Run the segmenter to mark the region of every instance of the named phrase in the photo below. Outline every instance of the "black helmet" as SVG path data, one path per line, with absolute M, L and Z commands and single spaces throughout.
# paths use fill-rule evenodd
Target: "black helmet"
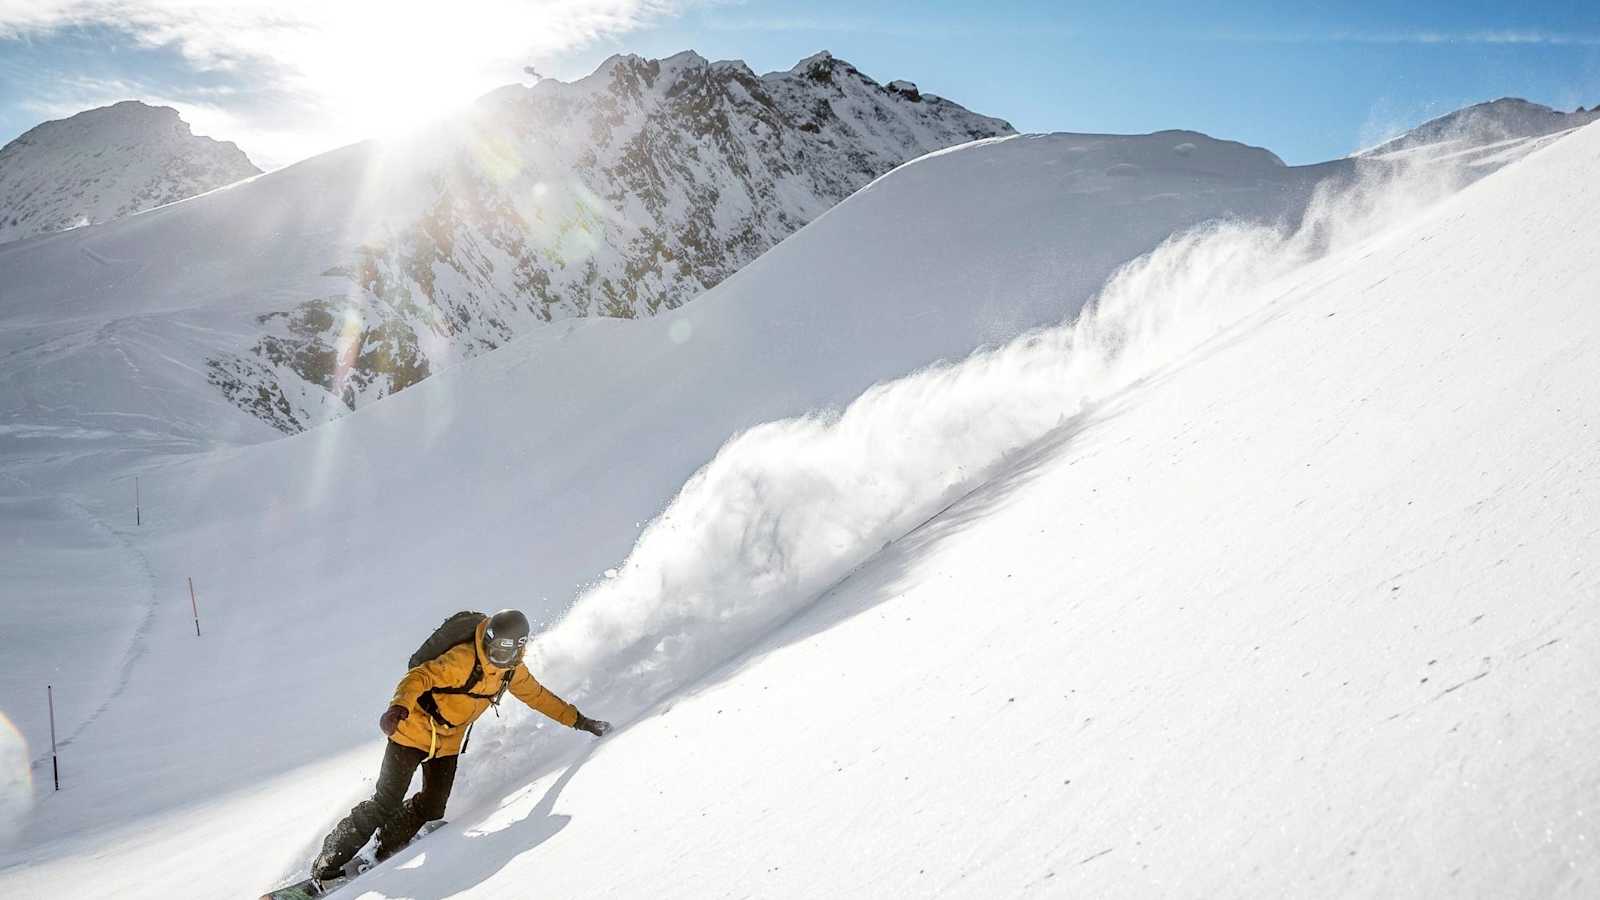
M 502 668 L 511 668 L 519 662 L 530 635 L 530 625 L 525 615 L 518 610 L 504 609 L 495 613 L 490 617 L 484 633 L 484 654 L 493 665 Z

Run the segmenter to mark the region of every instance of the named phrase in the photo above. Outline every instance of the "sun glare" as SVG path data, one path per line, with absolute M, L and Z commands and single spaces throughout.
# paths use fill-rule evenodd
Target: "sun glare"
M 480 23 L 472 16 L 366 15 L 347 9 L 317 32 L 307 36 L 300 66 L 306 86 L 317 94 L 328 116 L 353 137 L 382 137 L 405 133 L 457 111 L 494 85 L 511 79 L 499 73 L 486 56 Z
M 487 0 L 469 5 L 403 4 L 361 0 L 168 0 L 163 3 L 120 5 L 113 27 L 143 46 L 174 48 L 196 71 L 219 73 L 236 81 L 216 97 L 264 97 L 255 104 L 145 91 L 143 99 L 177 107 L 200 133 L 231 140 L 259 155 L 270 169 L 364 138 L 401 135 L 452 115 L 492 88 L 523 79 L 523 69 L 603 37 L 632 30 L 658 15 L 662 6 L 652 0 Z M 98 0 L 57 0 L 27 20 L 23 32 L 42 35 L 105 15 Z M 126 86 L 118 86 L 119 94 L 89 98 L 103 104 L 126 98 Z

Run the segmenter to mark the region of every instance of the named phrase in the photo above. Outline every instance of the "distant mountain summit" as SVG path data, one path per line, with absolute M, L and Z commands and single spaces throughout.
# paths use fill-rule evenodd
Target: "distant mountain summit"
M 1462 150 L 1485 147 L 1507 141 L 1543 137 L 1586 125 L 1600 118 L 1600 105 L 1587 111 L 1580 107 L 1572 113 L 1563 113 L 1544 105 L 1517 98 L 1503 98 L 1466 107 L 1428 121 L 1397 137 L 1357 154 L 1363 157 L 1380 157 L 1430 147 Z
M 41 124 L 0 148 L 0 243 L 49 232 L 108 221 L 198 194 L 261 173 L 235 144 L 194 135 L 175 109 L 129 100 Z

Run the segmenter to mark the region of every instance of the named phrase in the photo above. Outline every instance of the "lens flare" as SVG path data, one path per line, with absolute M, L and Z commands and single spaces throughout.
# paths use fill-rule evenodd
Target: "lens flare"
M 337 395 L 342 394 L 350 373 L 361 349 L 361 341 L 364 330 L 364 322 L 360 312 L 352 305 L 346 308 L 340 330 L 335 342 L 336 352 L 333 392 Z
M 20 732 L 4 715 L 0 713 L 0 848 L 9 845 L 19 836 L 33 804 L 33 792 L 27 744 Z

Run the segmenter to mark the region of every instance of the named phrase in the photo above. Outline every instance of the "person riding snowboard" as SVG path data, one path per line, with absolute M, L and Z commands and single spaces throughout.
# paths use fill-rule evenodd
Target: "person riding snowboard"
M 520 611 L 505 609 L 488 616 L 464 612 L 448 620 L 412 659 L 414 665 L 400 681 L 379 726 L 388 739 L 373 798 L 360 803 L 328 834 L 312 867 L 312 877 L 320 881 L 337 877 L 377 830 L 376 858 L 381 861 L 406 845 L 426 822 L 442 818 L 469 725 L 508 691 L 526 704 L 561 724 L 602 737 L 610 728 L 609 723 L 588 718 L 535 680 L 521 660 L 531 631 L 528 620 Z M 430 658 L 418 660 L 453 625 L 464 629 L 468 617 L 480 619 L 471 637 Z M 422 769 L 422 790 L 401 803 L 418 766 Z

